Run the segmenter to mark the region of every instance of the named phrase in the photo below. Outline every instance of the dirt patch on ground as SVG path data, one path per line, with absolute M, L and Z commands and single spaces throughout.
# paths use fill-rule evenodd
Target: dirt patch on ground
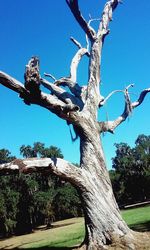
M 59 230 L 59 227 L 62 227 L 62 230 L 66 230 L 66 226 L 76 223 L 82 219 L 79 219 L 75 218 L 65 221 L 60 221 L 53 224 L 55 228 L 44 230 L 44 227 L 42 227 L 37 230 L 33 233 L 25 235 L 18 236 L 16 237 L 12 237 L 8 239 L 2 240 L 0 240 L 0 248 L 1 250 L 12 249 L 25 249 L 26 245 L 26 244 L 33 243 L 37 243 L 42 241 L 46 239 L 50 239 L 50 235 L 52 235 L 52 232 Z M 133 232 L 134 238 L 129 244 L 125 246 L 125 243 L 123 239 L 115 242 L 115 243 L 107 247 L 106 249 L 111 250 L 150 250 L 150 232 L 145 232 L 141 233 L 137 232 Z M 58 247 L 60 248 L 42 247 L 37 248 L 43 250 L 45 249 L 54 250 L 77 249 L 77 248 L 64 248 Z M 81 247 L 83 248 L 78 248 L 79 249 L 85 250 L 85 246 Z

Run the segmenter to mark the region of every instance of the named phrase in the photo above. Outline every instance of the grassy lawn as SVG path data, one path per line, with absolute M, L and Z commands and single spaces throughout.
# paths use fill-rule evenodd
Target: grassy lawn
M 0 242 L 0 249 L 53 249 L 60 249 L 58 248 L 64 249 L 62 248 L 67 249 L 67 247 L 69 247 L 74 246 L 79 244 L 83 241 L 84 237 L 84 222 L 83 218 L 72 218 L 74 219 L 70 219 L 53 223 L 53 224 L 55 228 L 50 229 L 46 230 L 44 229 L 38 230 L 34 233 L 31 234 L 14 237 L 1 241 Z
M 54 223 L 55 228 L 47 230 L 39 230 L 32 234 L 15 237 L 1 241 L 0 242 L 0 249 L 42 249 L 54 249 L 69 249 L 69 247 L 77 245 L 81 243 L 84 237 L 84 223 L 83 218 L 74 218 L 71 219 Z M 134 209 L 130 209 L 122 211 L 122 215 L 125 220 L 130 227 L 135 230 L 144 231 L 150 231 L 150 206 L 139 208 Z
M 132 209 L 130 209 L 122 211 L 122 215 L 124 219 L 131 229 L 138 231 L 150 231 L 150 206 L 145 206 L 147 207 L 143 207 Z

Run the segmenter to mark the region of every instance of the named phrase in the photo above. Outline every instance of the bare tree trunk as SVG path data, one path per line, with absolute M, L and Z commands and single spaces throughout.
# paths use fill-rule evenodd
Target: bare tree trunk
M 86 126 L 86 131 L 88 135 L 84 131 L 81 135 L 80 147 L 81 153 L 81 164 L 83 183 L 84 183 L 82 187 L 78 186 L 77 188 L 82 201 L 84 213 L 85 221 L 86 233 L 84 243 L 88 249 L 105 249 L 105 246 L 112 244 L 114 242 L 122 240 L 123 238 L 127 245 L 131 245 L 130 239 L 133 239 L 131 231 L 121 217 L 119 209 L 113 194 L 111 182 L 107 170 L 102 147 L 98 130 L 93 127 L 95 126 Z
M 117 244 L 121 244 L 121 248 L 117 247 L 113 249 L 140 249 L 134 247 L 135 243 L 133 233 L 122 219 L 114 197 L 110 180 L 106 167 L 105 159 L 100 138 L 100 134 L 104 132 L 109 132 L 113 133 L 116 127 L 126 120 L 130 113 L 144 101 L 146 95 L 150 92 L 150 88 L 144 89 L 139 96 L 138 101 L 132 102 L 128 90 L 134 84 L 131 84 L 123 90 L 118 90 L 111 92 L 105 99 L 101 94 L 100 88 L 101 74 L 100 76 L 102 49 L 105 38 L 109 33 L 109 24 L 112 19 L 113 12 L 119 4 L 120 0 L 107 0 L 100 18 L 98 32 L 90 24 L 96 19 L 91 19 L 87 22 L 84 18 L 79 7 L 78 0 L 66 0 L 69 7 L 75 18 L 85 33 L 86 37 L 87 47 L 85 48 L 77 41 L 73 38 L 70 39 L 79 48 L 72 60 L 70 68 L 70 75 L 56 80 L 51 74 L 45 74 L 55 82 L 50 82 L 40 77 L 39 60 L 37 57 L 32 57 L 26 68 L 24 85 L 6 73 L 0 71 L 0 83 L 6 87 L 18 93 L 20 98 L 28 105 L 35 104 L 44 108 L 55 114 L 60 118 L 67 121 L 67 124 L 72 124 L 75 130 L 76 134 L 80 139 L 80 150 L 81 154 L 80 163 L 80 168 L 76 167 L 72 164 L 62 159 L 52 159 L 48 158 L 36 159 L 37 158 L 21 160 L 17 159 L 10 163 L 0 165 L 0 171 L 3 173 L 8 173 L 16 171 L 28 172 L 37 171 L 40 169 L 48 171 L 73 184 L 77 189 L 82 201 L 84 210 L 86 233 L 84 243 L 85 248 L 89 250 L 100 249 L 107 249 L 108 245 Z M 125 107 L 122 114 L 112 121 L 98 121 L 97 116 L 98 111 L 115 92 L 123 92 L 125 99 Z M 88 82 L 86 86 L 77 84 L 77 68 L 83 56 L 87 55 L 89 59 L 89 71 Z M 41 85 L 48 89 L 48 93 L 42 92 Z M 64 87 L 68 87 L 69 91 L 65 90 Z

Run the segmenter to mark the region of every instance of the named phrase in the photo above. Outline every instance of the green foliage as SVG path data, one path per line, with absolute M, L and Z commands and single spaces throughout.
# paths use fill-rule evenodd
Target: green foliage
M 148 200 L 150 197 L 150 191 L 149 187 L 150 183 L 150 136 L 143 135 L 139 135 L 135 143 L 135 147 L 131 148 L 125 143 L 115 144 L 116 148 L 116 155 L 113 159 L 113 168 L 115 169 L 110 171 L 110 178 L 111 178 L 114 191 L 117 200 L 120 205 L 127 204 Z
M 60 149 L 54 146 L 47 147 L 46 148 L 44 143 L 36 142 L 35 142 L 32 148 L 30 145 L 24 146 L 26 145 L 22 145 L 20 148 L 20 152 L 23 156 L 23 157 L 27 158 L 38 157 L 42 157 L 42 158 L 46 157 L 50 158 L 55 157 L 63 158 L 63 155 Z
M 0 152 L 0 164 L 6 163 L 11 161 L 15 159 L 15 157 L 10 155 L 11 154 L 9 150 L 5 149 L 1 149 Z
M 68 183 L 67 183 L 62 187 L 57 189 L 57 192 L 54 199 L 54 205 L 56 209 L 56 218 L 57 220 L 70 218 L 80 216 L 82 215 L 81 204 L 76 189 Z
M 40 225 L 46 224 L 48 228 L 51 227 L 51 223 L 57 219 L 61 219 L 67 216 L 67 218 L 70 217 L 77 216 L 81 214 L 81 208 L 80 204 L 79 199 L 75 190 L 72 186 L 62 181 L 57 177 L 47 173 L 38 173 L 38 172 L 31 175 L 25 175 L 21 174 L 8 176 L 0 176 L 0 237 L 6 237 L 15 234 L 19 235 L 31 232 L 36 227 Z M 58 148 L 53 146 L 47 147 L 42 143 L 38 142 L 33 144 L 33 147 L 29 146 L 22 145 L 20 149 L 21 154 L 25 157 L 58 157 L 63 158 L 62 151 Z M 5 149 L 0 149 L 0 163 L 8 162 L 16 158 L 11 156 L 9 151 Z

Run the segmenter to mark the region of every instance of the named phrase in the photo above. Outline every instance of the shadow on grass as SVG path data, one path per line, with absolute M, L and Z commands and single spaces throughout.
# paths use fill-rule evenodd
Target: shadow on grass
M 45 246 L 33 248 L 28 248 L 21 246 L 23 245 L 18 245 L 17 247 L 13 247 L 13 244 L 11 249 L 11 245 L 8 246 L 3 248 L 0 248 L 1 250 L 5 250 L 9 248 L 9 249 L 16 250 L 31 250 L 29 249 L 34 250 L 36 249 L 41 250 L 70 250 L 75 249 L 75 246 L 69 247 L 67 247 L 63 246 L 65 247 L 49 246 Z M 150 231 L 150 221 L 144 223 L 134 224 L 130 225 L 130 228 L 135 231 L 142 232 L 146 232 Z
M 150 231 L 150 221 L 149 221 L 147 222 L 146 222 L 138 224 L 134 224 L 130 225 L 130 228 L 135 231 L 141 232 L 145 232 Z

